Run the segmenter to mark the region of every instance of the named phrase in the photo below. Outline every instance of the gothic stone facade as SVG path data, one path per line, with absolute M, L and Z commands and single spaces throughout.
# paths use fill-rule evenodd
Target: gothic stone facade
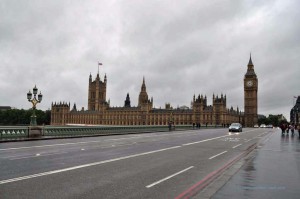
M 145 79 L 143 79 L 137 107 L 132 107 L 130 103 L 130 98 L 128 93 L 123 107 L 111 107 L 109 103 L 106 99 L 106 92 L 107 78 L 105 74 L 104 81 L 100 80 L 99 72 L 93 82 L 91 74 L 89 77 L 88 110 L 77 110 L 75 103 L 72 109 L 71 108 L 70 103 L 52 103 L 51 112 L 51 124 L 54 125 L 80 124 L 91 125 L 167 125 L 171 122 L 176 125 L 190 125 L 198 123 L 202 125 L 227 125 L 233 122 L 239 122 L 244 124 L 246 122 L 247 126 L 253 126 L 257 121 L 257 77 L 253 75 L 254 71 L 252 62 L 250 57 L 248 68 L 244 81 L 245 101 L 245 113 L 242 113 L 239 109 L 227 108 L 227 102 L 226 95 L 221 94 L 220 96 L 213 95 L 212 100 L 212 105 L 207 105 L 207 97 L 202 95 L 194 96 L 192 100 L 190 108 L 185 106 L 177 108 L 172 108 L 170 104 L 166 104 L 165 108 L 153 108 L 153 98 L 149 99 L 146 89 Z

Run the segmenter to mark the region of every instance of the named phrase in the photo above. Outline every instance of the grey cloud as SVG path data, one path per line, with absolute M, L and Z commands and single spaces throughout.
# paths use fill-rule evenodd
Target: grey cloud
M 282 113 L 288 118 L 293 96 L 300 94 L 298 89 L 299 57 L 299 39 L 300 27 L 297 22 L 299 15 L 298 9 L 300 5 L 298 1 L 195 1 L 191 0 L 182 2 L 166 1 L 31 1 L 25 2 L 8 0 L 0 2 L 0 71 L 0 93 L 1 105 L 8 105 L 19 108 L 29 108 L 30 104 L 26 100 L 26 92 L 36 84 L 44 94 L 44 101 L 38 106 L 43 109 L 49 109 L 52 101 L 76 102 L 77 107 L 87 106 L 87 97 L 88 77 L 91 72 L 94 78 L 97 72 L 97 61 L 104 63 L 100 69 L 101 77 L 106 73 L 108 78 L 107 98 L 110 98 L 112 106 L 122 106 L 128 91 L 133 105 L 137 105 L 137 100 L 143 76 L 145 75 L 148 95 L 153 96 L 155 107 L 163 107 L 166 101 L 174 105 L 190 105 L 193 95 L 206 94 L 210 103 L 213 94 L 227 94 L 227 106 L 239 106 L 243 111 L 243 79 L 251 51 L 259 83 L 259 113 L 266 114 Z

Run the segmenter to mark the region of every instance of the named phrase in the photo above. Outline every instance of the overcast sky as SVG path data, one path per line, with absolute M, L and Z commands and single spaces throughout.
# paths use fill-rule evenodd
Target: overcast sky
M 148 96 L 153 98 L 155 107 L 164 107 L 167 101 L 174 107 L 185 105 L 190 106 L 193 95 L 203 94 L 208 96 L 208 104 L 212 104 L 212 94 L 227 94 L 227 107 L 244 109 L 243 79 L 247 69 L 250 53 L 259 82 L 258 101 L 258 113 L 267 115 L 272 114 L 282 114 L 289 119 L 289 113 L 293 103 L 293 96 L 300 95 L 299 87 L 300 79 L 300 1 L 296 0 L 208 0 L 187 0 L 183 1 L 165 0 L 118 0 L 79 1 L 45 0 L 37 1 L 1 0 L 0 5 L 0 105 L 27 109 L 32 106 L 26 99 L 26 93 L 36 85 L 44 96 L 42 103 L 38 105 L 39 109 L 47 110 L 51 108 L 51 102 L 60 101 L 75 102 L 78 107 L 87 107 L 88 93 L 88 79 L 91 72 L 94 79 L 98 70 L 98 62 L 103 63 L 100 72 L 101 79 L 107 73 L 107 99 L 110 99 L 111 106 L 123 106 L 126 94 L 130 93 L 131 105 L 137 106 L 143 76 L 145 76 Z

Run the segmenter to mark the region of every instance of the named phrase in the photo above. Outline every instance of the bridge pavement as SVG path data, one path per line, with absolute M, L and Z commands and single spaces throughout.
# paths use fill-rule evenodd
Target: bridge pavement
M 295 199 L 300 198 L 300 191 L 299 187 L 300 181 L 300 141 L 298 132 L 293 136 L 290 134 L 281 136 L 281 130 L 278 130 L 273 133 L 263 142 L 258 145 L 258 147 L 241 168 L 212 198 L 214 199 L 245 198 L 266 198 L 279 199 L 284 198 Z

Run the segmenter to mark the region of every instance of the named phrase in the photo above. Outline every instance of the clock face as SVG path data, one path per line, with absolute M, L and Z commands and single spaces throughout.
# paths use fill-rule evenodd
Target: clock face
M 249 80 L 251 81 L 247 81 L 247 83 L 246 83 L 248 87 L 254 86 L 253 85 L 253 81 Z

